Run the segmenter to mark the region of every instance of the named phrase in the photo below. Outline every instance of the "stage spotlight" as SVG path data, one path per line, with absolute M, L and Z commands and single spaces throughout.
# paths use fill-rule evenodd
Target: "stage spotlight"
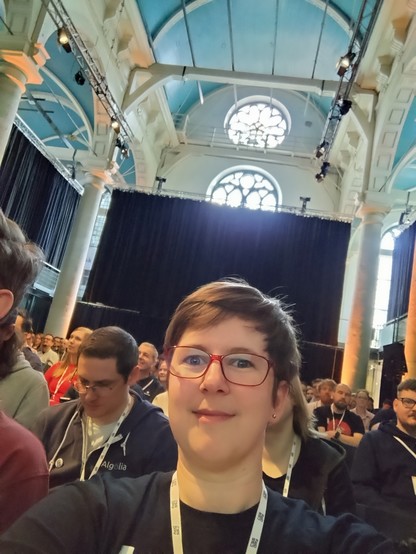
M 315 175 L 315 178 L 317 182 L 322 182 L 326 176 L 329 170 L 330 164 L 329 162 L 324 162 L 321 167 L 320 172 Z
M 119 134 L 121 129 L 120 124 L 115 117 L 112 117 L 111 120 L 111 126 L 116 133 Z
M 321 158 L 324 154 L 326 150 L 329 145 L 327 141 L 323 141 L 320 145 L 317 146 L 315 152 L 315 156 L 317 159 Z
M 337 72 L 338 76 L 343 77 L 347 71 L 350 67 L 356 55 L 355 53 L 349 52 L 348 53 L 341 57 L 338 63 L 338 70 Z
M 115 146 L 120 149 L 120 153 L 123 158 L 126 159 L 129 157 L 129 149 L 128 144 L 124 142 L 118 137 L 116 141 Z
M 121 154 L 124 159 L 127 159 L 129 156 L 129 149 L 127 144 L 125 143 L 124 143 L 121 149 Z
M 57 34 L 57 38 L 59 43 L 67 53 L 70 53 L 72 50 L 71 46 L 69 42 L 69 37 L 68 33 L 64 27 L 58 29 Z
M 352 101 L 348 100 L 341 100 L 339 103 L 340 108 L 340 112 L 341 116 L 343 116 L 347 114 L 350 110 L 352 106 Z
M 75 80 L 78 85 L 83 86 L 86 80 L 81 70 L 79 70 L 74 76 Z

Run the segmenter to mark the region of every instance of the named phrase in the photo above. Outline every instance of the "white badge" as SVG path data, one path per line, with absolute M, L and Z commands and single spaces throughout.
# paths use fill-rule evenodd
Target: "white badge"
M 60 468 L 64 465 L 64 462 L 62 458 L 58 458 L 55 462 L 55 467 L 59 469 Z
M 415 496 L 416 494 L 416 476 L 412 476 L 412 480 L 414 492 Z

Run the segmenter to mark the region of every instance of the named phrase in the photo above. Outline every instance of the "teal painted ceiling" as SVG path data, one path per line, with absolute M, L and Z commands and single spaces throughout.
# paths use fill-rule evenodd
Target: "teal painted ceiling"
M 160 63 L 189 66 L 210 69 L 232 70 L 257 74 L 327 80 L 337 80 L 336 65 L 341 55 L 346 54 L 357 15 L 362 5 L 362 1 L 348 1 L 330 2 L 302 0 L 262 0 L 258 3 L 251 0 L 195 0 L 186 2 L 187 17 L 185 19 L 181 0 L 166 0 L 162 2 L 151 0 L 136 0 L 150 38 L 156 60 Z M 192 105 L 199 101 L 199 92 L 195 83 L 185 83 L 171 82 L 165 88 L 172 113 L 186 113 Z M 214 85 L 201 83 L 203 93 L 207 95 Z M 375 1 L 367 3 L 366 11 L 371 11 Z M 360 32 L 366 31 L 364 26 Z
M 365 4 L 363 24 L 358 31 L 358 40 L 366 30 L 367 18 L 377 0 L 291 0 L 189 0 L 184 2 L 187 14 L 185 19 L 182 0 L 135 0 L 156 62 L 216 70 L 247 72 L 254 77 L 259 74 L 270 76 L 337 81 L 337 63 L 341 55 L 346 53 L 355 24 L 361 8 Z M 94 95 L 87 80 L 82 87 L 73 79 L 79 67 L 72 53 L 68 54 L 57 44 L 55 31 L 45 45 L 50 58 L 42 70 L 43 84 L 29 85 L 27 94 L 23 96 L 18 113 L 27 124 L 47 145 L 67 148 L 70 152 L 66 159 L 71 159 L 73 152 L 90 150 L 94 125 Z M 171 81 L 164 87 L 169 107 L 174 118 L 188 114 L 200 101 L 200 91 L 205 99 L 225 86 L 214 82 L 197 82 L 190 81 Z M 395 158 L 396 166 L 416 141 L 416 101 L 414 101 L 402 131 Z M 303 93 L 306 105 L 310 102 L 322 112 L 322 126 L 332 99 L 327 96 Z M 136 180 L 134 161 L 131 157 L 125 160 L 118 154 L 117 162 L 127 183 L 134 186 Z M 414 166 L 410 165 L 398 174 L 394 187 L 406 190 L 414 186 Z M 274 89 L 273 96 L 279 99 L 279 89 Z M 0 14 L 4 3 L 0 0 Z

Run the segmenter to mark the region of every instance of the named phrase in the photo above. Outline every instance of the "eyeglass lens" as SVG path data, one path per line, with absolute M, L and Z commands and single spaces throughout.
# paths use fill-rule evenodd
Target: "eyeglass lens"
M 236 384 L 251 385 L 257 385 L 264 381 L 269 369 L 269 363 L 267 359 L 259 355 L 248 353 L 234 353 L 223 356 L 211 355 L 201 350 L 190 347 L 183 346 L 179 346 L 172 349 L 171 372 L 179 377 L 190 378 L 196 378 L 202 376 L 212 361 L 217 361 L 221 363 L 223 372 L 226 379 L 231 382 Z

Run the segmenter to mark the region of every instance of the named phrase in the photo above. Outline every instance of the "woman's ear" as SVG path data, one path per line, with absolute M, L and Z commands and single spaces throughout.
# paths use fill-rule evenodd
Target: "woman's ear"
M 272 412 L 270 422 L 272 424 L 276 422 L 281 418 L 289 393 L 289 384 L 285 381 L 280 381 L 277 386 L 276 390 L 275 397 L 272 408 Z
M 4 318 L 10 311 L 12 308 L 14 300 L 14 296 L 13 294 L 10 290 L 6 289 L 0 289 L 0 320 Z

